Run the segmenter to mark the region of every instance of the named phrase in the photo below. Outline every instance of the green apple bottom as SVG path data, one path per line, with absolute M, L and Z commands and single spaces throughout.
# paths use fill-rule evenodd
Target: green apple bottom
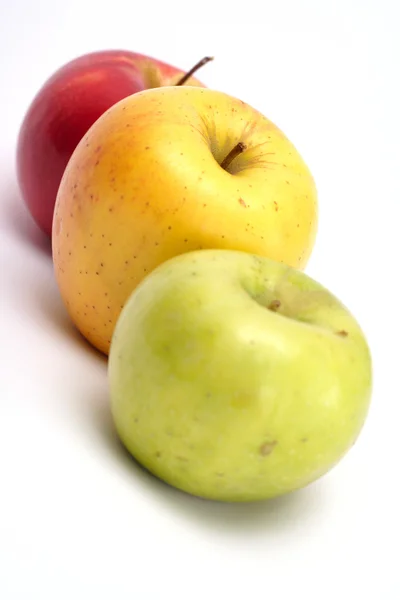
M 309 484 L 331 469 L 354 443 L 364 423 L 370 402 L 372 373 L 369 348 L 359 324 L 341 302 L 321 285 L 303 273 L 280 263 L 242 252 L 226 250 L 201 250 L 182 255 L 167 261 L 150 274 L 133 293 L 123 309 L 114 333 L 109 360 L 109 375 L 112 414 L 120 440 L 135 458 L 154 475 L 176 487 L 197 496 L 226 501 L 253 501 L 281 495 Z

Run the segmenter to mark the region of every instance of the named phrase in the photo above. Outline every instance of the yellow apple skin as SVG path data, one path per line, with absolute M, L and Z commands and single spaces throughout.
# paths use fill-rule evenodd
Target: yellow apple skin
M 365 336 L 353 315 L 332 293 L 302 272 L 268 259 L 240 252 L 217 250 L 203 250 L 176 257 L 158 267 L 135 290 L 125 305 L 115 329 L 109 359 L 109 379 L 112 415 L 121 441 L 140 463 L 159 478 L 195 496 L 232 502 L 261 500 L 288 493 L 309 484 L 326 473 L 347 453 L 358 437 L 369 409 L 372 385 L 371 357 Z
M 315 240 L 317 224 L 317 192 L 311 173 L 296 149 L 278 127 L 252 107 L 240 100 L 218 91 L 185 86 L 153 89 L 138 93 L 117 103 L 95 123 L 77 147 L 68 164 L 58 192 L 53 223 L 53 256 L 57 281 L 69 314 L 81 333 L 97 348 L 107 354 L 116 321 L 127 298 L 144 277 L 165 260 L 188 251 L 211 248 L 241 250 L 268 257 L 298 268 L 306 266 Z M 246 145 L 245 151 L 234 159 L 225 170 L 219 165 L 240 141 Z

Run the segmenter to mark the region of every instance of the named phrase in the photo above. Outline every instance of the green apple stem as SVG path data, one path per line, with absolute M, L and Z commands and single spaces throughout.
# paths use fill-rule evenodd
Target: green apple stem
M 189 78 L 203 66 L 214 59 L 214 57 L 212 57 L 206 56 L 197 63 L 186 73 L 181 77 L 175 85 L 178 86 L 184 85 Z
M 281 302 L 277 299 L 276 299 L 272 301 L 268 307 L 271 311 L 275 312 L 280 308 L 281 304 Z
M 247 148 L 247 147 L 243 142 L 239 142 L 228 154 L 222 162 L 220 166 L 224 169 L 226 169 L 233 160 Z

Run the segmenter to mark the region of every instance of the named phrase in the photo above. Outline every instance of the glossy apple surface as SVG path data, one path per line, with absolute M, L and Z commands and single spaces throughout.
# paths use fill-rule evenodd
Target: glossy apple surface
M 355 319 L 341 302 L 321 285 L 301 272 L 271 260 L 240 252 L 203 250 L 174 258 L 153 271 L 138 287 L 127 302 L 116 327 L 109 359 L 109 373 L 112 415 L 121 440 L 132 455 L 150 471 L 170 484 L 194 495 L 225 501 L 253 501 L 284 494 L 309 484 L 331 469 L 353 445 L 363 427 L 370 401 L 372 373 L 370 353 L 364 334 Z
M 112 50 L 88 54 L 71 61 L 56 71 L 43 86 L 33 100 L 22 123 L 18 139 L 17 154 L 17 176 L 23 198 L 28 208 L 39 227 L 50 237 L 54 208 L 58 188 L 67 163 L 77 145 L 93 123 L 109 108 L 120 100 L 132 94 L 148 88 L 175 84 L 184 75 L 182 71 L 159 60 L 136 53 L 123 50 Z M 202 85 L 196 78 L 189 78 L 187 85 Z
M 220 248 L 242 250 L 265 256 L 301 268 L 305 265 L 313 247 L 317 223 L 317 193 L 311 173 L 297 150 L 280 129 L 255 109 L 238 99 L 218 91 L 193 87 L 167 87 L 141 92 L 123 100 L 113 107 L 96 122 L 78 146 L 69 163 L 61 183 L 57 199 L 53 229 L 53 254 L 56 276 L 64 302 L 76 326 L 93 345 L 107 354 L 115 323 L 126 299 L 143 278 L 162 262 L 176 255 L 201 248 Z M 246 148 L 233 159 L 231 153 L 239 143 Z

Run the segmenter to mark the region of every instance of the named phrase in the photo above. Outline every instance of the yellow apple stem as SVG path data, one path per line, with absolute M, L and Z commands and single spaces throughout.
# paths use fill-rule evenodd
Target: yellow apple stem
M 224 169 L 226 169 L 233 160 L 247 148 L 247 147 L 243 142 L 239 142 L 228 154 L 222 162 L 220 166 Z
M 186 83 L 187 80 L 198 70 L 203 66 L 214 59 L 214 57 L 212 57 L 206 56 L 197 63 L 186 73 L 182 76 L 180 80 L 174 85 L 179 86 L 180 86 Z

